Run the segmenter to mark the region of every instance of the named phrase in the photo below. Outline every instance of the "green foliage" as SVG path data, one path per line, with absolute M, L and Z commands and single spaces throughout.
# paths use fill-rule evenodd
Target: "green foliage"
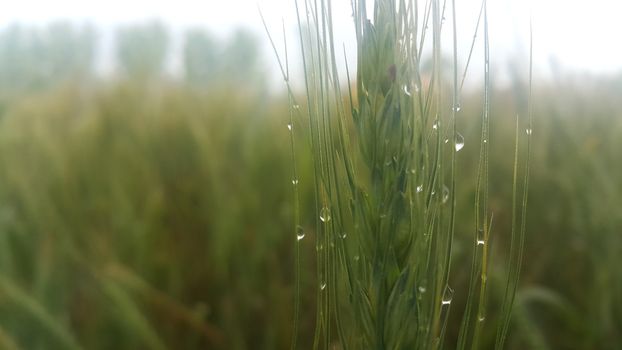
M 206 95 L 193 90 L 171 87 L 159 92 L 154 107 L 155 94 L 120 85 L 81 100 L 78 87 L 26 99 L 2 117 L 0 125 L 0 198 L 2 203 L 0 276 L 6 283 L 0 293 L 0 326 L 21 346 L 67 349 L 67 339 L 72 339 L 85 348 L 203 348 L 242 349 L 254 347 L 282 348 L 290 337 L 290 309 L 292 273 L 284 262 L 291 258 L 289 244 L 295 237 L 286 235 L 290 220 L 288 159 L 280 147 L 288 132 L 270 116 L 282 114 L 250 93 L 233 98 L 229 90 Z M 63 342 L 51 342 L 49 336 L 54 336 Z
M 531 288 L 525 288 L 522 304 L 523 312 L 528 317 L 520 322 L 521 331 L 517 333 L 514 349 L 523 348 L 530 338 L 523 330 L 530 325 L 539 328 L 542 336 L 550 348 L 589 349 L 614 349 L 621 340 L 619 330 L 622 326 L 622 268 L 622 246 L 619 233 L 622 217 L 619 209 L 622 196 L 622 168 L 619 163 L 620 137 L 622 133 L 621 104 L 616 95 L 622 86 L 619 79 L 569 74 L 562 77 L 559 82 L 543 86 L 535 92 L 535 96 L 542 96 L 534 112 L 542 117 L 536 124 L 535 132 L 533 173 L 535 181 L 531 187 L 533 195 L 532 215 L 529 221 L 529 234 L 526 248 L 530 253 L 524 272 L 524 279 Z M 545 289 L 546 297 L 530 292 L 539 288 Z

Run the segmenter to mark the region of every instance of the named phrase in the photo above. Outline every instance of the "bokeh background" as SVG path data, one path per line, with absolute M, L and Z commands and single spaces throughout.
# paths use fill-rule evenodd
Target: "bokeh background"
M 287 97 L 254 2 L 119 2 L 95 3 L 65 0 L 46 3 L 31 1 L 0 5 L 0 349 L 287 349 L 292 331 L 294 296 L 294 250 L 292 166 L 289 142 Z M 525 260 L 508 342 L 510 349 L 617 349 L 622 343 L 622 52 L 612 37 L 622 32 L 613 16 L 617 9 L 598 3 L 541 1 L 530 8 L 534 20 L 533 151 Z M 507 1 L 491 5 L 491 43 L 493 55 L 491 166 L 491 207 L 495 218 L 493 234 L 501 240 L 509 234 L 511 214 L 511 177 L 516 115 L 526 115 L 529 20 L 529 6 Z M 470 233 L 482 101 L 481 42 L 476 49 L 464 92 L 459 128 L 467 142 L 459 155 L 457 244 L 452 284 L 458 295 L 467 288 Z M 314 243 L 310 238 L 302 241 L 301 344 L 311 344 L 315 319 Z M 274 37 L 286 35 L 294 78 L 301 74 L 290 1 L 259 2 Z M 315 219 L 310 151 L 301 141 L 296 156 L 302 223 L 311 238 Z M 460 35 L 467 54 L 479 7 L 476 1 L 463 3 Z M 349 5 L 336 1 L 339 37 L 348 47 Z M 457 311 L 450 321 L 450 337 L 455 337 L 461 316 Z M 304 140 L 304 122 L 294 123 L 294 134 Z

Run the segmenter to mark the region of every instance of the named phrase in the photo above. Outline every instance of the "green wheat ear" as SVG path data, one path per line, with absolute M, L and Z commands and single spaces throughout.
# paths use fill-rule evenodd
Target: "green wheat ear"
M 363 349 L 443 349 L 454 290 L 449 285 L 456 210 L 457 152 L 463 148 L 465 139 L 458 133 L 456 119 L 460 109 L 458 75 L 455 3 L 451 1 L 453 32 L 453 68 L 442 67 L 441 34 L 447 4 L 436 0 L 427 1 L 422 8 L 416 0 L 376 0 L 372 19 L 367 15 L 365 0 L 352 0 L 352 6 L 357 45 L 357 63 L 355 89 L 351 90 L 350 71 L 346 68 L 349 106 L 344 105 L 334 47 L 331 0 L 295 1 L 305 77 L 307 135 L 312 154 L 316 200 L 317 306 L 314 348 L 330 349 L 336 341 L 344 348 Z M 483 0 L 485 56 L 485 89 L 475 210 L 476 222 L 469 289 L 458 344 L 458 348 L 477 347 L 486 307 L 486 283 L 490 252 L 486 241 L 490 236 L 492 217 L 488 210 L 489 69 L 486 4 Z M 503 317 L 508 321 L 520 259 L 512 258 Z M 290 86 L 286 56 L 285 65 L 279 60 L 292 105 L 298 105 Z M 421 59 L 431 56 L 432 67 L 428 83 L 424 83 Z M 512 235 L 511 257 L 520 256 L 522 235 Z M 449 107 L 443 94 L 447 86 L 453 90 Z M 500 326 L 498 343 L 502 346 L 507 327 Z M 296 108 L 295 118 L 304 114 Z M 297 347 L 295 334 L 291 348 Z

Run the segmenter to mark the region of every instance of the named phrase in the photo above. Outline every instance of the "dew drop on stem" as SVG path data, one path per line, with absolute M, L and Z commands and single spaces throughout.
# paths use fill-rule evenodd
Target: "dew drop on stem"
M 302 240 L 305 236 L 305 233 L 303 228 L 299 225 L 296 228 L 296 233 L 297 239 L 298 241 Z
M 331 219 L 330 209 L 327 207 L 323 207 L 320 211 L 320 220 L 325 223 L 329 222 Z
M 405 95 L 411 97 L 412 95 L 408 87 L 408 85 L 404 85 L 403 88 L 403 92 L 404 90 Z
M 480 228 L 477 233 L 476 244 L 479 245 L 484 245 L 485 243 L 485 238 L 484 229 Z
M 455 148 L 456 152 L 460 151 L 464 146 L 464 137 L 459 133 L 457 133 L 456 136 L 455 144 Z
M 442 305 L 450 305 L 452 301 L 453 297 L 454 291 L 449 285 L 446 285 L 445 290 L 444 290 L 441 302 Z

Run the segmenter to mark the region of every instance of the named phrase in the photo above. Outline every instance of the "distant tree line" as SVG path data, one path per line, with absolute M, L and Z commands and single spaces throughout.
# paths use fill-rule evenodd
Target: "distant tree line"
M 59 81 L 71 78 L 79 78 L 92 74 L 96 41 L 95 30 L 89 26 L 73 26 L 66 23 L 55 23 L 43 29 L 30 28 L 19 25 L 13 25 L 0 32 L 0 90 L 4 92 L 13 91 L 35 90 L 47 87 Z
M 264 81 L 260 49 L 257 39 L 253 33 L 240 29 L 236 31 L 226 40 L 220 40 L 206 30 L 198 28 L 187 30 L 182 38 L 181 50 L 174 52 L 171 33 L 162 22 L 152 21 L 116 28 L 114 44 L 114 57 L 110 57 L 114 68 L 114 76 L 141 82 L 153 82 L 171 76 L 167 64 L 173 55 L 179 55 L 181 65 L 174 76 L 193 86 L 206 88 L 216 84 L 257 84 Z M 0 94 L 4 95 L 44 89 L 71 80 L 87 82 L 99 75 L 96 62 L 101 49 L 99 32 L 92 25 L 58 22 L 43 27 L 27 26 L 19 24 L 11 25 L 0 31 Z

